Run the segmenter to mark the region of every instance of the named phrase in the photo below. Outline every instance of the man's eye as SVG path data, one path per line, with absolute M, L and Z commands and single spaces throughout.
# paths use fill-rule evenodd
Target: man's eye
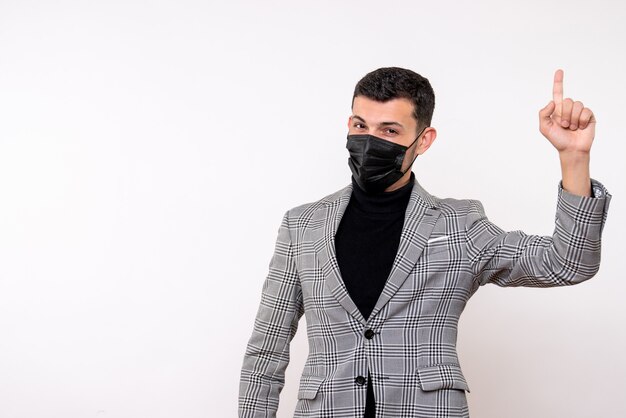
M 364 128 L 364 125 L 360 123 L 354 123 L 353 127 L 354 126 L 356 128 Z
M 387 129 L 387 132 L 394 134 L 395 134 L 399 133 L 395 130 L 393 129 L 388 128 L 390 129 Z

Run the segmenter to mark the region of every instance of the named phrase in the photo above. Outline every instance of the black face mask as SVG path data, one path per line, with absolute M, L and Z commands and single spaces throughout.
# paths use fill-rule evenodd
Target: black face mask
M 350 154 L 348 164 L 357 183 L 363 190 L 374 193 L 380 193 L 397 181 L 409 170 L 417 155 L 405 171 L 401 171 L 402 166 L 406 152 L 419 138 L 426 128 L 425 127 L 409 147 L 401 145 L 368 134 L 358 135 L 360 134 L 347 135 L 347 148 Z

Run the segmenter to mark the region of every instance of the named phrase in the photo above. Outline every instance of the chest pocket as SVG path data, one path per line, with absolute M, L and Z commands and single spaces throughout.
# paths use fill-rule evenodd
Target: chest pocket
M 428 240 L 427 244 L 424 248 L 423 255 L 428 256 L 450 250 L 450 237 L 447 235 L 441 235 L 437 236 L 435 235 L 431 235 Z

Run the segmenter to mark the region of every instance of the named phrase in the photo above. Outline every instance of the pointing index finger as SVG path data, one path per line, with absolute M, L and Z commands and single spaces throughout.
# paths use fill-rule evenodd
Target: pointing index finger
M 554 75 L 553 94 L 553 99 L 558 108 L 561 104 L 563 100 L 563 70 L 557 69 Z

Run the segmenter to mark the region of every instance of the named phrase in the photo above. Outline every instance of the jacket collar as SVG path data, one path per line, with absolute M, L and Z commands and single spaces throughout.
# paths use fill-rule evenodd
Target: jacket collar
M 337 300 L 355 319 L 364 324 L 375 319 L 377 314 L 398 290 L 407 278 L 421 254 L 440 214 L 438 199 L 428 193 L 415 178 L 410 198 L 407 207 L 398 250 L 392 268 L 382 292 L 367 322 L 350 297 L 343 281 L 337 261 L 335 247 L 335 235 L 342 217 L 350 200 L 353 185 L 351 184 L 324 199 L 324 207 L 316 212 L 316 219 L 324 224 L 318 231 L 314 246 L 319 259 L 325 278 L 325 284 L 330 292 Z

